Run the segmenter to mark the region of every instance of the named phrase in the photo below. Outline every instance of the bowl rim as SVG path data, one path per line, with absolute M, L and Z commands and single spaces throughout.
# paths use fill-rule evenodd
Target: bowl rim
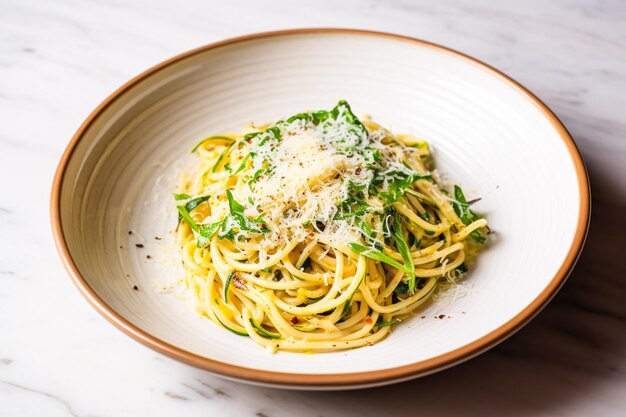
M 538 98 L 515 80 L 487 64 L 461 52 L 430 42 L 402 35 L 368 30 L 336 28 L 305 28 L 256 33 L 223 40 L 198 47 L 175 56 L 156 65 L 136 76 L 117 89 L 94 110 L 80 126 L 65 149 L 55 173 L 51 189 L 50 211 L 53 239 L 66 271 L 83 296 L 104 318 L 132 338 L 161 353 L 183 362 L 227 378 L 280 387 L 305 388 L 344 388 L 379 385 L 405 380 L 439 371 L 467 360 L 484 352 L 512 335 L 530 321 L 554 296 L 565 282 L 579 256 L 585 241 L 589 224 L 591 206 L 590 187 L 587 173 L 583 159 L 575 143 L 565 127 L 553 112 Z M 88 129 L 104 110 L 126 92 L 141 81 L 171 65 L 209 50 L 261 39 L 308 35 L 329 35 L 333 34 L 383 38 L 434 49 L 461 59 L 484 70 L 509 85 L 540 110 L 560 136 L 567 148 L 576 171 L 580 200 L 579 212 L 575 234 L 570 247 L 560 267 L 548 284 L 532 302 L 505 323 L 483 336 L 465 345 L 435 357 L 405 365 L 379 370 L 345 373 L 303 374 L 261 370 L 225 363 L 192 353 L 159 339 L 134 325 L 115 311 L 92 289 L 75 264 L 63 234 L 60 201 L 61 189 L 68 164 L 74 151 Z

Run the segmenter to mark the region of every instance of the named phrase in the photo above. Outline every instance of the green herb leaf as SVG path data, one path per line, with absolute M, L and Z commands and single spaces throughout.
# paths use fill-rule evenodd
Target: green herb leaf
M 208 200 L 208 196 L 196 198 L 190 201 L 185 205 L 176 206 L 179 213 L 179 222 L 184 219 L 196 234 L 197 242 L 197 247 L 201 248 L 206 246 L 215 232 L 222 223 L 224 221 L 220 221 L 210 224 L 197 224 L 190 215 L 190 211 L 197 207 L 201 203 Z
M 408 291 L 411 295 L 415 290 L 415 268 L 409 247 L 402 233 L 402 218 L 399 213 L 396 212 L 394 216 L 393 234 L 396 245 L 405 263 L 405 268 L 408 278 Z
M 486 238 L 480 234 L 481 233 L 476 230 L 469 234 L 470 237 L 476 241 L 481 244 L 484 244 L 486 240 Z
M 185 200 L 191 198 L 191 195 L 187 194 L 179 194 L 175 193 L 173 194 L 176 201 Z
M 204 224 L 198 225 L 199 228 L 197 238 L 197 247 L 202 248 L 206 246 L 209 242 L 211 238 L 218 229 L 222 224 L 223 220 L 219 221 L 209 224 Z
M 261 217 L 254 219 L 247 218 L 244 213 L 245 207 L 235 200 L 230 190 L 226 190 L 230 213 L 222 222 L 218 236 L 221 239 L 227 238 L 232 240 L 236 233 L 243 232 L 260 233 L 264 234 L 269 232 L 267 225 Z M 237 227 L 239 230 L 237 231 L 232 228 Z
M 458 185 L 454 185 L 454 196 L 456 201 L 452 203 L 453 209 L 464 225 L 468 225 L 477 220 L 481 217 L 469 209 L 469 206 L 462 190 Z M 476 241 L 482 244 L 487 240 L 478 230 L 474 230 L 476 231 L 471 232 L 469 236 Z
M 229 207 L 231 214 L 237 213 L 238 214 L 242 214 L 245 209 L 245 207 L 236 201 L 233 196 L 231 190 L 226 190 L 226 191 Z
M 404 271 L 410 273 L 405 266 L 382 252 L 371 248 L 365 247 L 359 244 L 355 243 L 349 243 L 348 246 L 351 250 L 357 253 L 374 260 L 388 264 L 396 268 Z
M 177 206 L 176 206 L 178 211 L 181 218 L 185 220 L 193 230 L 197 232 L 199 229 L 198 225 L 196 223 L 190 215 L 185 206 L 181 205 Z
M 432 181 L 432 176 L 421 174 L 417 172 L 407 173 L 403 171 L 391 171 L 383 174 L 378 174 L 374 177 L 370 186 L 370 192 L 373 194 L 378 191 L 381 196 L 386 199 L 387 203 L 391 204 L 397 201 L 405 194 L 405 190 L 413 185 L 417 180 L 425 180 Z M 378 186 L 387 181 L 387 190 L 383 191 L 379 191 Z
M 208 194 L 207 196 L 197 197 L 192 200 L 190 200 L 185 204 L 185 208 L 187 212 L 191 213 L 191 211 L 209 199 L 209 198 Z M 183 218 L 179 211 L 178 216 L 178 222 L 180 222 Z M 177 194 L 179 197 L 181 194 Z M 183 194 L 181 195 L 186 195 L 188 194 Z M 176 195 L 173 197 L 176 198 Z M 191 197 L 186 197 L 189 198 Z
M 250 152 L 244 157 L 240 165 L 235 172 L 230 175 L 232 176 L 237 174 L 240 172 L 245 169 L 247 163 L 250 158 L 255 156 L 257 154 L 254 152 Z

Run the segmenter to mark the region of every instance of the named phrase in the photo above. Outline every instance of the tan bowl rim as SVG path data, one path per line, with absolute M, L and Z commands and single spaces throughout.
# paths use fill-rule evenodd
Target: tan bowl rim
M 51 195 L 51 222 L 53 237 L 64 266 L 81 293 L 98 312 L 119 329 L 136 340 L 159 352 L 196 367 L 230 378 L 278 386 L 309 388 L 322 387 L 335 388 L 374 385 L 409 379 L 441 370 L 469 359 L 489 349 L 512 335 L 532 319 L 553 297 L 564 283 L 580 255 L 588 230 L 591 204 L 589 183 L 584 161 L 571 136 L 556 115 L 539 99 L 523 86 L 498 70 L 472 57 L 449 48 L 429 42 L 395 34 L 355 29 L 327 28 L 306 28 L 258 33 L 220 41 L 196 48 L 169 59 L 147 70 L 124 84 L 99 105 L 82 124 L 72 138 L 62 156 L 54 177 Z M 466 345 L 441 355 L 425 360 L 393 368 L 366 372 L 318 374 L 303 374 L 276 372 L 247 368 L 217 361 L 186 351 L 159 339 L 135 326 L 107 305 L 88 284 L 73 260 L 63 234 L 60 213 L 60 201 L 61 187 L 68 163 L 75 149 L 94 120 L 112 103 L 139 82 L 173 64 L 205 51 L 255 40 L 296 35 L 314 35 L 318 34 L 342 34 L 384 38 L 413 44 L 434 49 L 454 56 L 483 69 L 510 85 L 541 111 L 560 135 L 569 152 L 577 174 L 580 197 L 580 210 L 574 239 L 562 264 L 545 289 L 529 305 L 507 322 L 484 336 Z

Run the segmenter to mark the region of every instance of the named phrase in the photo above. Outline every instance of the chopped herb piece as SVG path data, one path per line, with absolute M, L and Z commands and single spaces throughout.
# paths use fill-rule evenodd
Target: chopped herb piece
M 182 193 L 183 194 L 180 194 L 174 193 L 174 197 L 176 201 L 185 200 L 191 198 L 191 195 Z

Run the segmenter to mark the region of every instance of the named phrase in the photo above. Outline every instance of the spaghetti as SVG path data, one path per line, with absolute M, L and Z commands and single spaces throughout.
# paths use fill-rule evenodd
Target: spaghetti
M 269 350 L 310 351 L 331 351 L 371 345 L 383 339 L 394 325 L 407 318 L 432 296 L 441 280 L 453 280 L 467 270 L 466 255 L 475 243 L 484 243 L 487 222 L 472 211 L 459 186 L 449 193 L 437 184 L 430 170 L 432 164 L 428 144 L 410 135 L 394 135 L 371 120 L 359 120 L 343 100 L 333 110 L 303 113 L 240 136 L 210 136 L 193 148 L 201 160 L 195 172 L 182 174 L 176 198 L 180 221 L 176 232 L 185 271 L 185 282 L 193 294 L 198 312 L 233 333 L 246 335 Z

